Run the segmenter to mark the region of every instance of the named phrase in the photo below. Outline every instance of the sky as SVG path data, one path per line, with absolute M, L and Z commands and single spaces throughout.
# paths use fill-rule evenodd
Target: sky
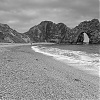
M 42 21 L 48 20 L 49 21 L 54 21 L 52 22 L 57 23 L 61 22 L 65 24 L 69 27 L 72 28 L 79 24 L 81 22 L 85 20 L 90 20 L 94 18 L 98 18 L 99 20 L 99 9 L 100 11 L 99 5 L 100 1 L 98 0 L 0 0 L 0 23 L 7 24 L 12 28 L 18 31 L 19 32 L 25 32 L 29 30 L 29 29 L 35 25 L 39 24 Z

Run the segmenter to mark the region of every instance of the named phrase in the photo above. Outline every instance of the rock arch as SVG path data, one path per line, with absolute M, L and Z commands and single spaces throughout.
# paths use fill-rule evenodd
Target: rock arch
M 84 34 L 82 33 L 86 33 L 88 35 L 89 39 L 89 44 L 95 44 L 100 43 L 100 25 L 99 20 L 95 19 L 94 19 L 90 21 L 85 21 L 81 23 L 76 27 L 75 26 L 74 30 L 78 30 L 72 34 L 76 35 L 74 37 L 74 39 L 75 37 L 74 42 L 79 43 L 83 43 L 84 39 Z
M 77 37 L 77 44 L 83 44 L 84 42 L 88 42 L 89 44 L 90 37 L 88 36 L 90 35 L 85 32 L 81 32 Z
M 84 34 L 82 33 L 86 33 L 88 35 L 89 39 L 89 44 L 100 44 L 100 23 L 98 19 L 94 19 L 90 21 L 85 21 L 80 23 L 79 25 L 74 28 L 71 29 L 65 25 L 66 24 L 60 23 L 56 24 L 50 21 L 44 21 L 37 25 L 31 28 L 30 29 L 29 31 L 25 33 L 27 35 L 31 37 L 29 38 L 33 38 L 31 39 L 37 42 L 42 42 L 46 41 L 48 42 L 55 41 L 57 43 L 64 43 L 73 44 L 82 43 L 83 45 L 84 39 Z

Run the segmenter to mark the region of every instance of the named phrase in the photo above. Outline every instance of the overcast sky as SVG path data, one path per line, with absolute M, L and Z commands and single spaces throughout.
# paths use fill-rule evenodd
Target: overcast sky
M 77 25 L 82 21 L 87 20 L 91 20 L 93 18 L 99 18 L 99 0 L 0 0 L 0 23 L 4 23 L 8 24 L 11 28 L 15 29 L 20 32 L 24 32 L 29 30 L 32 26 L 39 24 L 41 21 L 48 20 L 52 21 L 56 23 L 62 22 L 64 23 L 69 27 L 75 27 L 75 25 Z

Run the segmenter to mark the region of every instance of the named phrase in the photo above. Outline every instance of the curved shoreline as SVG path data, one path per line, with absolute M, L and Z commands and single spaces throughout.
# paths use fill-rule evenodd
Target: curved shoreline
M 50 99 L 49 97 L 53 98 L 54 99 L 60 100 L 60 97 L 70 100 L 73 98 L 73 100 L 77 99 L 82 100 L 87 100 L 85 99 L 92 100 L 96 100 L 98 99 L 99 85 L 99 78 L 95 76 L 90 75 L 72 67 L 68 66 L 67 65 L 53 59 L 52 58 L 39 53 L 37 53 L 32 50 L 30 45 L 24 46 L 17 46 L 2 48 L 2 51 L 4 52 L 0 52 L 0 65 L 1 81 L 0 90 L 0 97 L 5 98 L 10 98 L 10 100 L 17 100 L 14 98 L 21 98 L 21 100 L 26 98 L 30 98 L 33 100 L 35 99 L 33 98 L 38 98 L 35 100 L 39 100 L 40 97 L 42 99 L 40 100 L 44 100 L 43 98 L 48 99 L 46 98 Z M 6 86 L 8 88 L 4 88 L 6 90 L 1 90 Z
M 71 49 L 71 51 L 69 50 L 65 51 L 67 50 L 62 50 L 61 52 L 61 49 L 55 48 L 48 48 L 44 47 L 44 46 L 40 48 L 37 46 L 33 46 L 31 47 L 33 51 L 34 50 L 35 52 L 42 53 L 44 55 L 53 57 L 53 59 L 60 61 L 66 64 L 68 65 L 66 66 L 71 66 L 77 69 L 77 68 L 81 70 L 83 70 L 88 73 L 94 75 L 96 75 L 100 77 L 99 68 L 98 63 L 100 62 L 96 63 L 97 65 L 98 66 L 94 65 L 92 69 L 92 67 L 88 67 L 89 65 L 87 67 L 86 63 L 88 64 L 88 62 L 89 56 L 88 58 L 88 54 L 86 57 L 84 55 L 86 54 L 83 52 L 82 52 L 81 51 L 81 55 L 77 54 L 80 52 L 77 53 L 76 51 L 72 51 Z M 87 62 L 81 63 L 82 61 L 81 57 L 85 57 L 84 59 L 82 60 L 84 61 L 85 58 L 87 57 L 88 59 L 86 60 L 85 61 L 87 61 Z M 75 60 L 76 59 L 72 57 L 74 56 L 70 56 L 72 55 L 79 57 L 81 59 Z M 70 54 L 72 54 L 69 56 L 64 56 L 63 53 L 67 53 L 67 55 Z M 92 62 L 91 60 L 91 64 L 94 64 L 92 63 L 93 61 Z M 53 51 L 55 52 L 57 53 L 53 53 Z M 59 54 L 60 52 L 61 54 L 62 55 Z M 82 53 L 84 54 L 82 56 Z M 91 58 L 93 60 L 94 60 L 94 59 Z M 98 57 L 97 60 L 99 59 Z M 50 53 L 49 51 L 50 49 Z M 96 59 L 95 57 L 95 59 L 95 61 Z M 74 60 L 72 60 L 73 58 Z M 41 50 L 42 49 L 44 50 Z M 94 67 L 95 66 L 97 67 Z

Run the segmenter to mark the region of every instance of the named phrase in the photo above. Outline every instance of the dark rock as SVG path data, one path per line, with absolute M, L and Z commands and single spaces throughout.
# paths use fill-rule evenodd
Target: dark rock
M 93 19 L 90 21 L 84 21 L 82 22 L 77 26 L 76 27 L 71 29 L 65 25 L 66 24 L 60 23 L 56 24 L 50 21 L 43 21 L 39 24 L 29 29 L 30 30 L 26 32 L 22 34 L 23 33 L 19 33 L 15 30 L 14 30 L 7 25 L 8 24 L 0 24 L 0 42 L 10 42 L 19 43 L 36 42 L 52 42 L 60 44 L 60 43 L 75 44 L 83 44 L 84 38 L 84 34 L 82 33 L 86 33 L 88 35 L 89 39 L 89 44 L 100 44 L 100 23 L 98 19 Z
M 15 30 L 14 30 L 11 28 L 6 24 L 1 24 L 0 22 L 0 42 L 5 42 L 18 43 L 25 43 L 29 41 L 29 37 L 27 35 L 19 33 Z
M 98 19 L 94 19 L 90 21 L 85 21 L 81 23 L 76 27 L 72 30 L 75 38 L 74 37 L 74 42 L 80 42 L 80 39 L 82 43 L 84 41 L 83 36 L 82 34 L 85 33 L 88 35 L 89 39 L 89 43 L 92 44 L 96 44 L 100 43 L 100 24 Z
M 0 32 L 0 39 L 3 40 L 4 39 L 4 35 L 3 32 Z
M 79 82 L 81 80 L 78 79 L 76 79 L 74 80 Z
M 66 24 L 60 23 L 56 24 L 50 21 L 43 21 L 38 25 L 31 28 L 30 28 L 28 32 L 24 33 L 25 34 L 32 40 L 30 41 L 37 42 L 46 42 L 44 41 L 48 42 L 63 43 L 78 44 L 83 44 L 84 38 L 84 34 L 82 33 L 86 33 L 88 35 L 89 39 L 89 43 L 92 44 L 99 44 L 100 42 L 100 24 L 98 19 L 94 19 L 90 21 L 85 21 L 80 23 L 79 25 L 72 29 L 71 29 L 65 25 Z
M 37 61 L 39 60 L 37 59 L 36 59 Z
M 4 99 L 3 98 L 2 94 L 1 96 L 0 94 L 0 100 Z
M 49 42 L 54 42 L 58 43 L 62 42 L 65 36 L 66 31 L 70 30 L 70 28 L 66 27 L 66 25 L 62 23 L 60 23 L 56 24 L 50 21 L 44 21 L 42 22 L 38 25 L 31 28 L 30 29 L 28 32 L 24 33 L 24 34 L 28 35 L 33 42 L 46 42 L 44 41 Z

